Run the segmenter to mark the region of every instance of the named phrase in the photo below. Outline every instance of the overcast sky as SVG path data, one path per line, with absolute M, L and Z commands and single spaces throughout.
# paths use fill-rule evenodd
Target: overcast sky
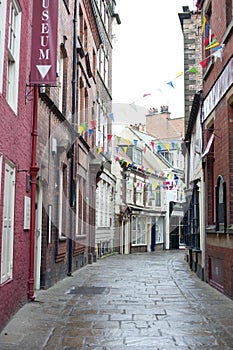
M 191 9 L 195 8 L 195 0 L 143 0 L 116 0 L 116 11 L 119 15 L 122 23 L 114 26 L 115 41 L 113 49 L 113 104 L 121 104 L 126 105 L 134 102 L 137 105 L 147 108 L 153 107 L 158 108 L 162 105 L 168 105 L 173 117 L 184 117 L 183 96 L 183 76 L 176 78 L 177 73 L 183 71 L 183 37 L 180 23 L 178 13 L 183 12 L 182 7 L 187 5 Z M 170 81 L 173 82 L 174 88 L 166 83 Z M 151 96 L 143 97 L 144 94 L 151 94 Z

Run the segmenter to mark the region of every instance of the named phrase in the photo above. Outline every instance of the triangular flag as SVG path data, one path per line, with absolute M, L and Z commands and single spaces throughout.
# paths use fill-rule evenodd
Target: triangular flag
M 166 149 L 169 151 L 170 151 L 170 144 L 168 143 L 166 143 L 164 144 Z
M 82 134 L 83 130 L 84 130 L 83 125 L 79 125 L 78 128 L 79 135 L 80 134 Z
M 204 61 L 199 62 L 199 64 L 203 67 L 201 68 L 206 68 L 207 63 L 207 59 L 202 60 Z
M 167 81 L 167 84 L 174 88 L 174 86 L 172 82 L 173 81 L 169 81 L 168 83 Z
M 119 147 L 117 145 L 116 149 L 116 153 L 120 152 L 119 151 Z
M 133 102 L 129 105 L 137 112 L 137 110 L 135 102 Z
M 85 122 L 80 125 L 83 127 L 83 130 L 86 130 L 86 123 Z
M 126 141 L 129 147 L 130 143 L 130 139 L 127 138 Z
M 188 70 L 187 71 L 187 72 L 192 73 L 198 73 L 198 70 L 194 67 L 193 67 Z
M 125 154 L 127 151 L 127 147 L 123 147 L 123 150 Z
M 117 136 L 117 141 L 118 145 L 119 145 L 121 138 L 120 136 Z
M 107 137 L 107 141 L 110 142 L 112 138 L 112 134 L 108 134 Z
M 136 139 L 132 140 L 134 141 L 134 145 L 137 146 L 138 142 L 138 140 Z
M 217 50 L 217 51 L 213 53 L 213 55 L 215 58 L 219 58 L 222 62 L 222 46 L 221 48 Z
M 206 17 L 203 18 L 202 27 L 202 34 L 205 30 L 206 22 L 207 22 Z
M 154 150 L 154 141 L 151 141 L 151 145 Z
M 205 47 L 205 50 L 208 50 L 221 45 L 220 44 L 215 38 L 210 44 Z
M 92 120 L 90 121 L 93 129 L 97 128 L 96 127 L 96 121 L 94 120 Z
M 204 43 L 205 48 L 208 44 L 209 46 L 210 41 L 211 43 L 214 38 L 214 34 L 211 34 L 209 37 L 208 35 L 204 42 Z
M 113 113 L 109 113 L 109 115 L 108 115 L 111 120 L 114 121 L 114 114 Z
M 93 129 L 89 129 L 89 137 L 91 137 L 93 133 Z
M 176 78 L 177 78 L 183 75 L 185 73 L 183 72 L 179 72 L 176 74 Z

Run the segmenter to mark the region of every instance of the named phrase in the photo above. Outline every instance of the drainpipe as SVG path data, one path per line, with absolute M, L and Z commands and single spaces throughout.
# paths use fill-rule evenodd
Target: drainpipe
M 74 158 L 74 128 L 76 108 L 76 94 L 77 72 L 77 27 L 76 29 L 77 23 L 77 0 L 75 0 L 74 7 L 73 30 L 73 61 L 72 84 L 72 115 L 71 119 L 72 127 L 71 152 L 70 176 L 70 229 L 68 245 L 68 276 L 72 276 L 72 269 L 73 247 L 73 218 L 74 196 Z
M 30 259 L 29 276 L 29 280 L 28 284 L 29 284 L 28 296 L 31 301 L 34 301 L 35 297 L 34 292 L 34 252 L 35 230 L 35 214 L 36 192 L 36 179 L 39 168 L 37 167 L 36 158 L 37 147 L 38 125 L 38 86 L 34 86 L 34 98 L 33 115 L 32 138 L 32 154 L 30 171 L 31 191 L 31 198 L 30 221 Z

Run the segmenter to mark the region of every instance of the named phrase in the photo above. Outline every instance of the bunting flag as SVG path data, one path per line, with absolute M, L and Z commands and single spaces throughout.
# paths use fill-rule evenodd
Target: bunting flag
M 135 102 L 133 102 L 129 105 L 131 106 L 133 110 L 137 112 L 137 108 Z
M 131 142 L 130 139 L 127 138 L 126 141 L 128 145 L 129 146 Z
M 214 52 L 213 55 L 216 59 L 219 58 L 222 62 L 222 47 L 221 45 L 219 49 L 216 49 L 218 50 Z
M 185 73 L 183 72 L 179 72 L 176 74 L 176 78 L 177 78 L 183 75 Z
M 149 96 L 151 96 L 151 93 L 147 93 L 143 95 L 143 98 Z
M 84 130 L 83 125 L 79 125 L 78 127 L 78 131 L 80 135 L 82 134 Z
M 194 67 L 191 68 L 186 71 L 189 73 L 198 73 L 198 70 Z
M 138 140 L 136 139 L 133 140 L 135 146 L 139 145 L 138 144 Z
M 151 141 L 151 145 L 154 150 L 155 143 L 153 142 L 155 141 Z
M 109 113 L 108 115 L 111 120 L 114 121 L 114 114 L 113 113 Z
M 96 121 L 95 120 L 91 120 L 90 122 L 92 126 L 93 129 L 97 128 L 96 127 Z
M 91 137 L 93 133 L 93 129 L 89 129 L 88 135 L 90 136 L 88 137 Z
M 123 147 L 123 150 L 125 154 L 127 151 L 127 147 Z
M 204 33 L 206 25 L 207 20 L 205 16 L 204 17 L 202 21 L 202 33 Z
M 107 137 L 107 141 L 110 142 L 112 138 L 112 134 L 108 134 Z
M 215 37 L 210 43 L 211 44 L 208 44 L 205 48 L 205 50 L 207 50 L 220 46 L 220 44 Z
M 86 129 L 86 123 L 84 122 L 80 125 L 83 127 L 83 131 L 87 130 Z
M 167 84 L 174 88 L 173 82 L 172 81 L 168 81 L 170 82 L 167 82 Z
M 121 138 L 120 136 L 117 136 L 117 141 L 118 145 L 119 145 Z
M 206 68 L 207 63 L 207 59 L 205 59 L 199 63 L 202 67 L 202 68 Z
M 204 45 L 205 47 L 209 45 L 209 44 L 214 38 L 214 34 L 209 35 L 211 36 L 207 36 L 204 42 Z

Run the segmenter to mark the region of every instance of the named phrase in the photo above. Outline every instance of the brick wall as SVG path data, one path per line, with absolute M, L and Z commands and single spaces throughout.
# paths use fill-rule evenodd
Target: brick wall
M 19 76 L 19 84 L 18 107 L 16 115 L 8 104 L 6 100 L 7 48 L 8 38 L 8 30 L 6 30 L 3 89 L 2 94 L 0 94 L 0 116 L 1 120 L 0 137 L 0 151 L 3 155 L 3 161 L 1 191 L 0 204 L 0 256 L 1 254 L 3 202 L 5 161 L 8 159 L 15 165 L 16 173 L 15 195 L 14 228 L 13 275 L 13 279 L 0 286 L 0 329 L 4 326 L 11 316 L 27 299 L 29 271 L 29 230 L 24 230 L 24 196 L 30 196 L 26 187 L 27 174 L 29 173 L 31 158 L 31 146 L 32 110 L 33 104 L 32 100 L 33 94 L 27 86 L 29 76 L 30 54 L 29 46 L 30 48 L 31 14 L 31 7 L 26 0 L 22 0 L 20 3 L 22 10 L 21 37 L 20 62 L 24 63 L 20 65 Z M 9 1 L 7 1 L 7 17 L 6 21 L 8 24 L 9 8 Z M 18 168 L 28 172 L 17 172 Z

